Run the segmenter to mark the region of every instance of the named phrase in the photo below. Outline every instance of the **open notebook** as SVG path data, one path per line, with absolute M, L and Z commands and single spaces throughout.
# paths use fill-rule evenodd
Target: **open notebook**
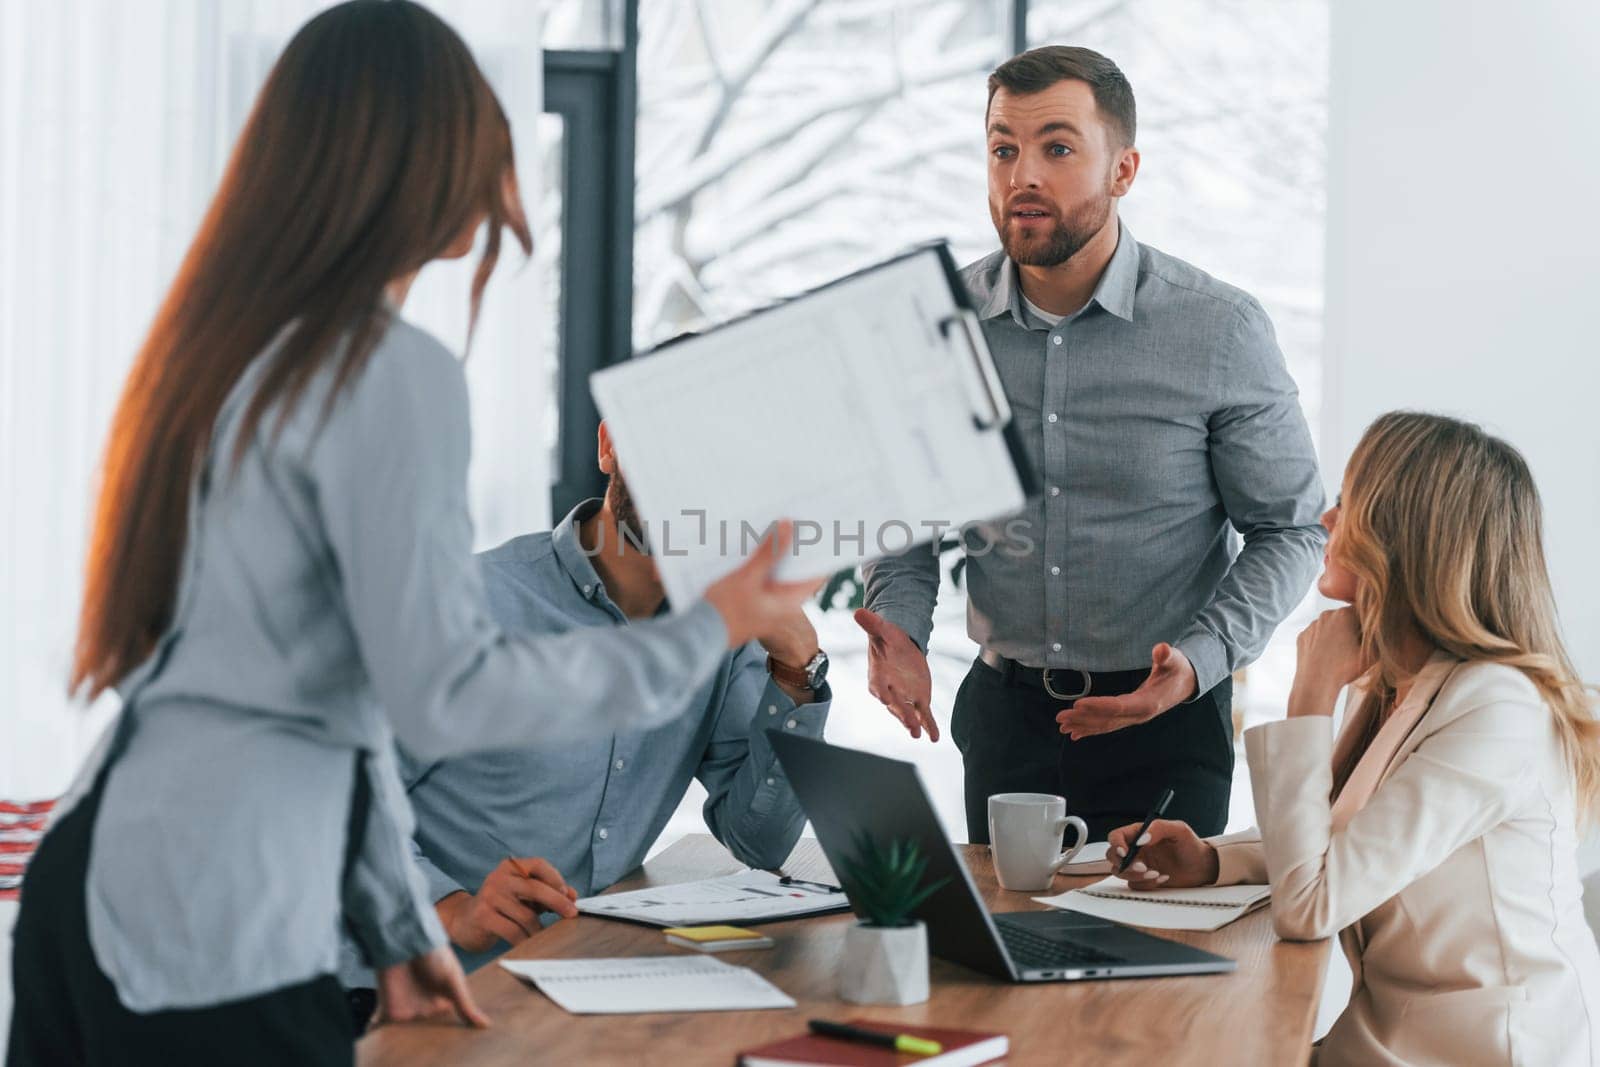
M 1110 877 L 1085 887 L 1053 896 L 1033 898 L 1038 902 L 1135 926 L 1158 929 L 1206 931 L 1216 930 L 1266 904 L 1270 898 L 1270 886 L 1264 885 L 1210 886 L 1182 889 L 1132 890 L 1121 879 Z

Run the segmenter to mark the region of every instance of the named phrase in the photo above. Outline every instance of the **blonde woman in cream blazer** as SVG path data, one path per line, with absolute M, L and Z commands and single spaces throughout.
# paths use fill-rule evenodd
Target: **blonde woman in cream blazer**
M 1600 1062 L 1600 954 L 1583 914 L 1576 858 L 1578 810 L 1592 807 L 1597 782 L 1596 725 L 1557 636 L 1540 547 L 1538 498 L 1519 454 L 1474 426 L 1429 415 L 1398 412 L 1374 423 L 1352 457 L 1340 504 L 1323 517 L 1331 535 L 1321 592 L 1353 606 L 1327 612 L 1302 634 L 1287 719 L 1252 728 L 1245 737 L 1260 830 L 1204 841 L 1181 822 L 1154 823 L 1126 877 L 1136 888 L 1271 882 L 1274 927 L 1285 939 L 1310 940 L 1338 934 L 1355 978 L 1349 1005 L 1312 1055 L 1319 1067 L 1407 1065 L 1583 1067 Z M 1345 721 L 1336 738 L 1331 713 L 1343 688 L 1351 686 Z M 1112 851 L 1125 855 L 1132 825 L 1110 834 Z

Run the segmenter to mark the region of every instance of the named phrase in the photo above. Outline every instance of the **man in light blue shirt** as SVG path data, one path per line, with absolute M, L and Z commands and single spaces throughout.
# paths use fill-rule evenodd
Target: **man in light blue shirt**
M 768 869 L 784 862 L 806 819 L 763 733 L 775 727 L 817 738 L 823 731 L 831 698 L 815 631 L 802 613 L 782 636 L 729 653 L 709 682 L 681 694 L 680 713 L 654 729 L 437 761 L 421 761 L 401 753 L 401 772 L 416 815 L 415 855 L 450 939 L 468 969 L 481 965 L 541 928 L 539 914 L 572 914 L 568 897 L 600 892 L 639 865 L 696 777 L 707 790 L 704 818 L 712 833 L 743 863 Z M 492 612 L 500 625 L 510 632 L 559 633 L 584 627 L 626 626 L 667 610 L 654 560 L 642 549 L 642 529 L 603 425 L 598 460 L 610 479 L 604 499 L 582 503 L 552 532 L 521 536 L 478 556 Z

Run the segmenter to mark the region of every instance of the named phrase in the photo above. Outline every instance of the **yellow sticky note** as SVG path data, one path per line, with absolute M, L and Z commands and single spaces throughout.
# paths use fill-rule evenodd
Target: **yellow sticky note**
M 663 933 L 696 942 L 731 941 L 738 940 L 763 940 L 764 936 L 753 931 L 728 925 L 671 928 L 665 929 Z

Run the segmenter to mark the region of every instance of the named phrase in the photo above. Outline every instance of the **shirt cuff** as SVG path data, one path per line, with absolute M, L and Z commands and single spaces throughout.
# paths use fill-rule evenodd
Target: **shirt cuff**
M 428 899 L 436 904 L 446 897 L 458 892 L 472 892 L 446 874 L 436 866 L 422 853 L 414 853 L 414 859 L 426 885 Z
M 367 963 L 374 971 L 426 954 L 436 948 L 446 945 L 447 941 L 442 925 L 432 907 L 426 907 L 413 912 L 403 912 L 384 922 L 374 923 L 353 923 L 357 940 Z
M 1197 684 L 1196 693 L 1183 703 L 1191 703 L 1199 699 L 1221 683 L 1229 674 L 1227 651 L 1221 639 L 1201 625 L 1195 625 L 1175 642 L 1174 646 L 1188 658 L 1196 674 Z
M 726 625 L 717 609 L 709 601 L 701 599 L 682 616 L 682 625 L 704 641 L 707 647 L 725 649 L 728 644 L 729 634 Z
M 797 704 L 769 675 L 752 728 L 758 736 L 770 729 L 816 737 L 821 737 L 831 706 L 831 686 L 825 682 L 809 704 Z
M 930 611 L 907 607 L 900 607 L 893 605 L 885 605 L 872 609 L 885 620 L 894 624 L 903 631 L 926 653 L 933 625 Z
M 1208 839 L 1218 854 L 1218 874 L 1215 885 L 1264 884 L 1268 881 L 1263 851 L 1258 830 L 1252 829 Z

